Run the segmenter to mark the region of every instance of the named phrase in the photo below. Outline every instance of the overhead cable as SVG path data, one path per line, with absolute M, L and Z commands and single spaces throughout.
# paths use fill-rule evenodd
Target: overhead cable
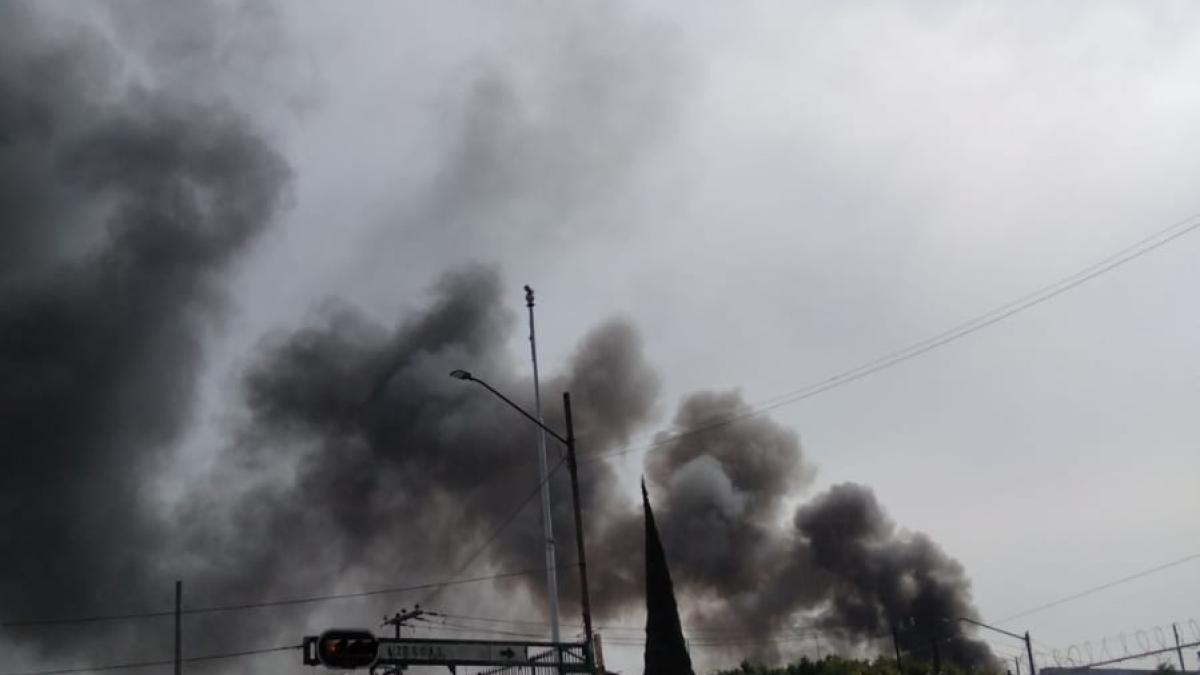
M 1183 557 L 1118 579 L 1096 586 L 1008 616 L 997 621 L 996 623 L 1003 623 L 1054 607 L 1119 585 L 1157 573 L 1200 558 L 1200 551 Z
M 134 662 L 48 670 L 30 671 L 2 674 L 6 675 L 64 675 L 77 673 L 137 669 L 153 667 L 168 666 L 174 664 L 174 659 Z M 193 663 L 231 659 L 263 654 L 301 649 L 303 645 L 289 645 L 279 647 L 187 657 L 180 659 L 184 663 Z
M 1196 213 L 1152 234 L 1074 273 L 935 335 L 804 387 L 773 397 L 746 411 L 661 437 L 646 445 L 592 454 L 580 459 L 582 463 L 640 451 L 649 451 L 680 439 L 726 426 L 817 395 L 850 383 L 899 364 L 972 334 L 1025 310 L 1047 301 L 1084 283 L 1142 256 L 1200 228 L 1200 213 Z

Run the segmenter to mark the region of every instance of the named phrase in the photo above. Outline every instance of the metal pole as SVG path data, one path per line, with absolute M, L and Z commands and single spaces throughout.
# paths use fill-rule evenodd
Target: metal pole
M 895 650 L 896 662 L 898 669 L 902 670 L 903 666 L 901 656 L 901 652 L 898 643 L 898 635 L 894 621 L 891 625 L 894 649 Z
M 1037 675 L 1037 671 L 1033 657 L 1030 634 L 1026 631 L 1023 638 L 1026 646 L 1029 665 L 1029 675 Z
M 1015 671 L 1016 675 L 1021 675 L 1020 661 L 1018 656 L 1013 656 L 1014 665 L 1016 670 Z
M 563 392 L 563 401 L 566 429 L 566 443 L 568 455 L 568 464 L 571 482 L 577 550 L 580 573 L 580 583 L 581 601 L 587 651 L 585 655 L 594 669 L 595 663 L 593 656 L 593 635 L 587 577 L 586 559 L 579 490 L 575 439 L 569 392 Z
M 602 645 L 602 637 L 601 633 L 597 633 L 594 637 L 594 656 L 597 670 L 602 673 L 607 672 L 605 667 L 604 656 Z
M 1185 664 L 1178 629 L 1176 624 L 1172 622 L 1172 625 L 1177 653 L 1180 665 L 1180 672 L 1182 673 L 1186 672 Z
M 181 675 L 182 671 L 181 626 L 182 598 L 182 580 L 177 580 L 175 584 L 174 643 L 174 671 L 175 675 Z
M 561 642 L 560 633 L 559 618 L 556 553 L 552 522 L 546 442 L 546 434 L 544 430 L 539 429 L 538 438 L 538 454 L 542 519 L 545 548 L 547 595 L 553 643 Z M 540 386 L 535 333 L 534 310 L 534 290 L 526 284 L 525 289 L 529 320 L 529 337 L 531 352 L 535 401 L 534 415 L 544 424 L 541 411 Z

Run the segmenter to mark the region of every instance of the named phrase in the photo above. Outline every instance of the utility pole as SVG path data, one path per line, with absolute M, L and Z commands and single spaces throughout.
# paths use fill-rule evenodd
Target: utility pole
M 560 643 L 559 611 L 557 577 L 556 548 L 553 532 L 546 441 L 546 433 L 544 429 L 538 429 L 538 455 L 542 520 L 545 550 L 547 598 L 553 643 Z M 534 315 L 534 290 L 527 284 L 524 288 L 529 320 L 529 336 L 533 374 L 535 406 L 534 413 L 539 421 L 544 424 L 541 408 L 539 373 L 536 346 Z
M 1032 644 L 1029 632 L 1027 630 L 1023 636 L 1000 628 L 983 623 L 974 619 L 963 617 L 956 617 L 942 620 L 948 622 L 964 622 L 1002 634 L 1014 639 L 1023 641 L 1026 648 L 1029 664 L 1029 675 L 1037 675 L 1037 670 L 1034 662 L 1033 655 Z
M 891 624 L 891 629 L 896 660 L 897 668 L 902 671 L 903 667 L 901 656 L 901 652 L 898 643 L 898 633 L 894 620 Z
M 487 390 L 517 412 L 552 436 L 567 448 L 568 469 L 570 474 L 577 550 L 580 578 L 581 607 L 584 624 L 586 641 L 584 647 L 586 659 L 595 670 L 594 649 L 594 637 L 591 618 L 587 573 L 586 557 L 579 490 L 576 444 L 569 392 L 563 392 L 563 405 L 566 430 L 565 437 L 547 426 L 535 416 L 522 408 L 484 380 L 474 377 L 468 370 L 456 369 L 449 373 L 450 377 L 463 381 L 474 382 Z
M 1020 660 L 1018 656 L 1014 656 L 1013 658 L 1015 669 L 1016 675 L 1021 675 L 1021 671 Z
M 1026 631 L 1023 638 L 1026 647 L 1029 664 L 1029 675 L 1037 675 L 1037 670 L 1034 661 L 1030 635 L 1028 631 Z
M 605 666 L 602 644 L 602 637 L 601 633 L 597 633 L 594 637 L 594 651 L 595 665 L 598 672 L 603 673 L 607 672 Z M 561 653 L 560 655 L 560 662 L 561 660 Z
M 393 616 L 389 618 L 385 616 L 381 625 L 390 625 L 394 626 L 396 639 L 401 638 L 401 627 L 411 620 L 420 617 L 426 613 L 421 609 L 419 603 L 411 610 L 406 610 L 403 608 Z
M 181 619 L 182 613 L 182 581 L 178 579 L 175 583 L 174 644 L 174 675 L 181 675 L 182 671 Z
M 931 641 L 931 645 L 933 662 L 934 675 L 940 675 L 941 671 L 941 662 L 939 644 L 939 639 L 935 636 Z
M 579 492 L 575 436 L 574 431 L 569 392 L 563 392 L 563 402 L 566 430 L 566 443 L 568 455 L 568 465 L 572 489 L 577 551 L 580 573 L 580 581 L 581 603 L 588 660 L 595 666 L 593 634 L 587 576 L 586 559 Z
M 1176 624 L 1172 622 L 1172 625 L 1177 653 L 1180 666 L 1180 672 L 1182 673 L 1186 672 L 1186 669 L 1178 629 Z

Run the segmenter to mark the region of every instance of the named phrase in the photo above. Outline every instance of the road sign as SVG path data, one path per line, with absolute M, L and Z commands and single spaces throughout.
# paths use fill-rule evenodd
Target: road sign
M 357 630 L 326 631 L 321 637 L 304 637 L 303 661 L 307 665 L 323 665 L 336 669 L 347 669 L 384 666 L 434 665 L 459 666 L 551 666 L 565 673 L 590 673 L 593 669 L 585 644 L 542 642 L 521 642 L 478 640 L 457 640 L 422 638 L 377 638 L 367 631 Z
M 531 665 L 528 645 L 519 643 L 501 643 L 495 642 L 401 638 L 397 639 L 379 639 L 378 664 L 427 665 L 455 664 L 460 665 Z

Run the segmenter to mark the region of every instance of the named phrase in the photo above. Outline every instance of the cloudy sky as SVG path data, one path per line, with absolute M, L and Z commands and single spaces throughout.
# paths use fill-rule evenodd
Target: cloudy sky
M 222 449 L 238 434 L 244 374 L 273 339 L 309 325 L 335 305 L 388 328 L 430 304 L 430 289 L 446 271 L 481 262 L 497 272 L 510 313 L 523 312 L 523 283 L 538 289 L 539 346 L 544 372 L 570 373 L 581 339 L 612 316 L 635 328 L 660 387 L 641 424 L 607 450 L 633 449 L 612 463 L 620 489 L 635 506 L 645 446 L 674 420 L 676 405 L 691 391 L 736 389 L 755 408 L 936 334 L 1088 267 L 1200 211 L 1200 7 L 1181 2 L 997 3 L 590 3 L 361 3 L 98 4 L 83 12 L 62 2 L 38 9 L 51 41 L 81 41 L 74 25 L 113 52 L 107 78 L 236 108 L 289 168 L 268 226 L 207 281 L 226 296 L 220 318 L 198 329 L 201 357 L 181 430 L 164 442 L 166 463 L 142 476 L 165 505 L 195 499 L 190 486 L 222 470 Z M 1197 553 L 1200 366 L 1200 234 L 1189 234 L 996 324 L 868 377 L 771 410 L 769 419 L 797 433 L 815 477 L 783 498 L 789 507 L 846 480 L 868 485 L 899 528 L 925 533 L 965 568 L 980 618 L 997 621 L 1083 590 Z M 1200 558 L 1002 625 L 1032 632 L 1049 666 L 1053 651 L 1128 635 L 1177 621 L 1190 640 L 1200 583 Z M 528 343 L 516 322 L 493 346 L 519 367 Z M 622 673 L 640 670 L 639 648 L 613 646 L 607 656 Z M 310 621 L 373 624 L 350 604 Z M 263 656 L 255 671 L 292 672 L 294 655 Z M 518 618 L 541 620 L 540 604 L 526 595 Z M 27 669 L 74 662 L 31 653 Z M 706 668 L 733 658 L 723 653 L 697 659 Z M 996 654 L 1017 654 L 1019 645 L 998 639 Z M 470 608 L 469 590 L 444 602 Z M 45 607 L 48 617 L 90 609 Z

